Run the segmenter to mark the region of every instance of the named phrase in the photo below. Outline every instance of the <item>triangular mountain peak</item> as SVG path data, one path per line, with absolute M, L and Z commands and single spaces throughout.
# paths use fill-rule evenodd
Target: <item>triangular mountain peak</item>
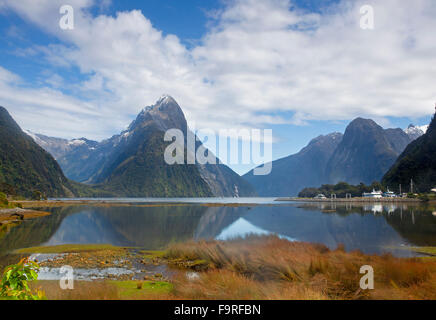
M 1 126 L 18 131 L 22 132 L 21 131 L 20 127 L 18 125 L 9 113 L 5 107 L 0 106 L 0 126 Z
M 143 109 L 138 115 L 136 119 L 131 124 L 128 130 L 131 131 L 135 129 L 139 126 L 141 127 L 153 124 L 157 126 L 160 130 L 165 131 L 169 129 L 176 128 L 181 130 L 186 131 L 186 127 L 187 123 L 183 112 L 181 108 L 174 98 L 169 95 L 162 95 L 156 102 L 154 105 L 148 106 Z

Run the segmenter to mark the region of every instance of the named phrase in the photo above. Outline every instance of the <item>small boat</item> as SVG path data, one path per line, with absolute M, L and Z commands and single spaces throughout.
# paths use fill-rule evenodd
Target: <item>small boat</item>
M 389 190 L 389 187 L 385 193 L 383 193 L 383 197 L 390 198 L 394 198 L 398 196 L 393 192 Z
M 383 195 L 382 191 L 375 191 L 375 189 L 372 189 L 374 190 L 370 193 L 363 193 L 363 197 L 368 198 L 382 198 L 383 196 Z
M 325 195 L 323 194 L 318 194 L 318 195 L 313 198 L 315 199 L 327 199 Z

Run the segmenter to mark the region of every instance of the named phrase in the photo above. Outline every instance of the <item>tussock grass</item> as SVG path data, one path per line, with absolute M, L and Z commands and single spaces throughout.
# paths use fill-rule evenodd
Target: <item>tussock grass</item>
M 417 258 L 397 258 L 390 255 L 367 255 L 360 252 L 345 252 L 343 245 L 334 250 L 330 250 L 324 245 L 288 241 L 274 236 L 251 236 L 244 239 L 235 239 L 228 241 L 210 241 L 190 242 L 171 245 L 166 252 L 144 251 L 140 253 L 146 259 L 177 266 L 180 270 L 170 282 L 160 281 L 117 281 L 75 282 L 75 290 L 60 290 L 58 281 L 41 281 L 35 284 L 42 287 L 49 299 L 102 299 L 106 300 L 119 299 L 136 299 L 175 300 L 184 299 L 191 300 L 200 299 L 243 300 L 259 299 L 290 300 L 343 300 L 366 299 L 436 299 L 436 261 Z M 361 290 L 360 285 L 360 268 L 365 265 L 373 266 L 375 290 Z M 186 272 L 197 271 L 196 277 L 188 277 Z
M 419 259 L 396 258 L 390 255 L 366 255 L 359 252 L 345 252 L 342 245 L 336 250 L 330 250 L 322 245 L 288 241 L 274 236 L 252 236 L 247 239 L 235 239 L 227 242 L 213 241 L 192 242 L 172 245 L 165 254 L 168 259 L 201 260 L 208 262 L 208 270 L 202 273 L 199 280 L 176 279 L 174 295 L 189 299 L 436 299 L 436 263 Z M 374 268 L 375 290 L 361 290 L 360 285 L 360 268 L 364 265 L 370 265 Z

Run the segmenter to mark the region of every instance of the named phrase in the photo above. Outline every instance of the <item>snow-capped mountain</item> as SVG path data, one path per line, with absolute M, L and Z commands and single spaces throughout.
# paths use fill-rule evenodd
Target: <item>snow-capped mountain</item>
M 415 140 L 421 136 L 425 134 L 428 128 L 428 125 L 418 126 L 416 126 L 412 124 L 411 124 L 407 127 L 409 128 L 404 129 L 404 132 L 413 140 Z
M 424 133 L 424 135 L 427 131 L 429 127 L 429 125 L 424 125 L 422 126 L 418 126 L 418 128 L 422 130 Z
M 169 95 L 164 95 L 153 105 L 144 108 L 126 130 L 120 133 L 100 142 L 90 141 L 83 138 L 74 140 L 50 138 L 32 133 L 28 133 L 43 148 L 56 157 L 66 176 L 73 180 L 99 186 L 105 190 L 121 196 L 143 197 L 148 196 L 184 196 L 251 196 L 256 194 L 248 183 L 228 167 L 220 163 L 200 165 L 169 165 L 165 163 L 163 154 L 168 142 L 164 142 L 164 134 L 169 129 L 176 128 L 182 130 L 186 140 L 188 128 L 186 120 L 182 110 L 175 100 Z M 201 142 L 197 141 L 196 146 L 200 148 Z
M 70 140 L 59 138 L 50 137 L 40 134 L 38 134 L 28 130 L 23 131 L 28 135 L 40 146 L 48 152 L 59 162 L 68 154 L 78 149 L 82 149 L 82 152 L 88 150 L 93 150 L 98 142 L 89 140 L 85 138 L 74 139 Z

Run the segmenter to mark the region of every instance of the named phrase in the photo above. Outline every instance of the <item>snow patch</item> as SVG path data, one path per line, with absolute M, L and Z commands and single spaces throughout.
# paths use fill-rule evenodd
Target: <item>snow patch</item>
M 86 143 L 84 140 L 76 139 L 74 140 L 72 140 L 68 142 L 68 145 L 78 146 L 82 145 Z
M 421 126 L 418 126 L 419 129 L 424 132 L 424 135 L 426 133 L 429 127 L 429 125 L 425 125 Z
M 29 136 L 35 141 L 39 140 L 38 139 L 38 137 L 32 132 L 27 130 L 23 130 L 24 132 L 25 133 Z
M 161 103 L 167 100 L 173 98 L 168 94 L 163 94 L 158 100 L 157 104 Z
M 421 136 L 425 134 L 428 128 L 428 125 L 418 126 L 412 125 L 412 124 L 407 128 L 403 131 L 413 139 L 416 139 Z

